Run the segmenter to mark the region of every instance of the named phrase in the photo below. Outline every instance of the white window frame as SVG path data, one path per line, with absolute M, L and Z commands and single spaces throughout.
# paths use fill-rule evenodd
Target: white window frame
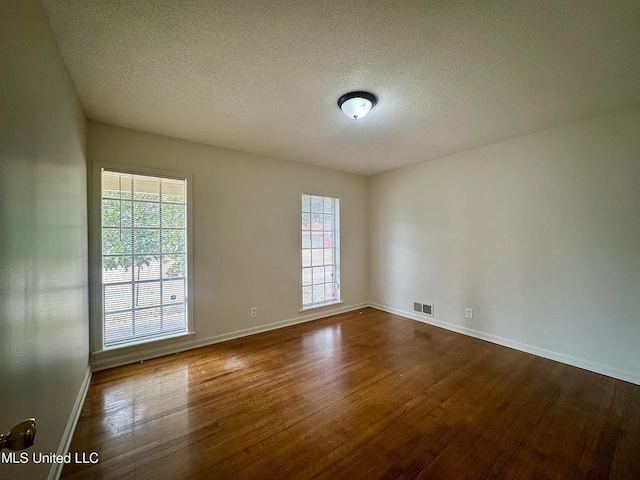
M 299 281 L 299 286 L 298 290 L 300 306 L 299 312 L 305 312 L 316 309 L 330 307 L 343 304 L 341 282 L 341 231 L 342 233 L 341 217 L 342 203 L 339 196 L 325 193 L 317 193 L 307 190 L 300 190 L 298 195 L 299 243 L 298 255 L 299 261 L 298 275 Z M 328 301 L 316 304 L 304 305 L 303 300 L 303 279 L 302 275 L 303 271 L 302 251 L 303 249 L 302 226 L 302 199 L 303 195 L 316 196 L 326 198 L 331 198 L 338 201 L 338 214 L 336 215 L 334 228 L 337 233 L 334 243 L 334 260 L 336 280 L 336 288 L 337 296 L 336 300 Z
M 91 350 L 93 354 L 104 351 L 109 351 L 134 347 L 138 345 L 150 344 L 193 335 L 195 326 L 193 310 L 193 189 L 193 175 L 189 173 L 172 171 L 114 163 L 92 162 L 91 202 L 89 209 L 91 216 L 90 246 L 92 251 L 90 257 L 90 278 L 92 294 L 90 300 L 90 334 L 92 346 Z M 185 297 L 187 304 L 187 330 L 176 334 L 153 338 L 142 339 L 124 344 L 104 347 L 104 309 L 102 267 L 102 173 L 103 169 L 120 173 L 138 175 L 145 175 L 186 181 L 186 222 L 187 244 L 187 274 L 186 283 L 187 291 Z

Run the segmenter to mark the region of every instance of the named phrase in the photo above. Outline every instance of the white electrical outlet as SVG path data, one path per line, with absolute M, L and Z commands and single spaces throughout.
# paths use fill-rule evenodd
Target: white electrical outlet
M 252 307 L 250 311 L 250 314 L 251 318 L 254 318 L 258 316 L 258 308 L 256 307 Z
M 465 315 L 466 318 L 471 319 L 473 318 L 473 310 L 470 308 L 466 308 Z

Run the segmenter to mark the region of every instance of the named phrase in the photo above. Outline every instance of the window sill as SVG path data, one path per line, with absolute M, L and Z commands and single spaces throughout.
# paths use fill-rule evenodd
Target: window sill
M 299 309 L 299 313 L 307 312 L 313 310 L 321 309 L 335 306 L 344 304 L 344 301 L 335 301 L 333 302 L 329 302 L 321 304 L 313 305 L 305 307 Z
M 183 332 L 171 335 L 165 337 L 145 339 L 130 343 L 105 347 L 101 350 L 93 352 L 92 355 L 100 354 L 101 353 L 127 349 L 129 348 L 147 345 L 152 344 L 159 344 L 166 341 L 170 341 L 194 336 L 195 332 Z

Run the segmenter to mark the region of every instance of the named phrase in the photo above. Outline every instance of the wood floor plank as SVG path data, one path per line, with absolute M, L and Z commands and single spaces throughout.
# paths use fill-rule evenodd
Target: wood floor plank
M 640 386 L 634 385 L 369 308 L 94 374 L 71 446 L 71 452 L 99 452 L 99 464 L 66 464 L 62 478 L 190 479 L 209 478 L 355 479 L 546 478 L 640 478 Z

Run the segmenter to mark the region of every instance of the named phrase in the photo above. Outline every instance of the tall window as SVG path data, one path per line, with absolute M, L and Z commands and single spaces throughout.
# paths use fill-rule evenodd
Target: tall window
M 303 309 L 340 301 L 340 231 L 339 198 L 302 194 L 301 202 L 302 206 L 302 303 Z
M 168 178 L 111 171 L 103 168 L 101 174 L 101 211 L 103 347 L 109 347 L 129 344 L 186 333 L 188 329 L 187 232 L 187 179 Z

